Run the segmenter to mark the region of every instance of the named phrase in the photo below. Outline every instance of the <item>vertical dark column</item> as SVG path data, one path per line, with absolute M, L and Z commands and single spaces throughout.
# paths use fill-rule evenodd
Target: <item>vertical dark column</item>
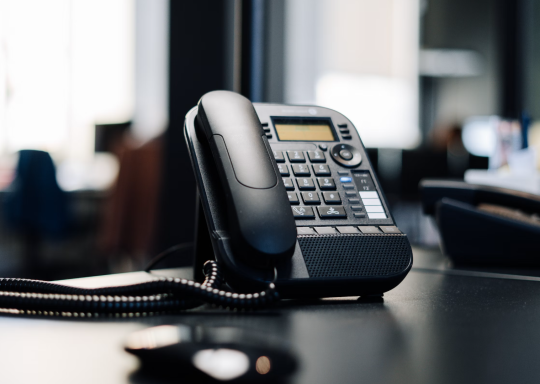
M 499 18 L 501 49 L 501 76 L 502 82 L 501 105 L 501 113 L 503 117 L 510 118 L 519 118 L 524 107 L 524 89 L 525 67 L 524 63 L 525 35 L 525 29 L 523 23 L 524 0 L 500 0 Z
M 266 39 L 265 36 L 265 0 L 242 0 L 242 19 L 241 26 L 242 30 L 241 47 L 241 93 L 253 102 L 259 102 L 264 101 L 264 90 L 265 44 Z
M 169 75 L 170 79 L 169 96 L 169 126 L 164 136 L 164 163 L 160 210 L 160 216 L 156 247 L 158 251 L 179 243 L 193 241 L 194 234 L 196 203 L 195 193 L 196 189 L 193 173 L 183 133 L 183 124 L 185 115 L 198 101 L 203 94 L 213 90 L 225 88 L 225 29 L 226 1 L 198 0 L 196 1 L 170 1 L 170 43 Z M 186 265 L 193 261 L 189 258 L 185 258 L 182 263 Z

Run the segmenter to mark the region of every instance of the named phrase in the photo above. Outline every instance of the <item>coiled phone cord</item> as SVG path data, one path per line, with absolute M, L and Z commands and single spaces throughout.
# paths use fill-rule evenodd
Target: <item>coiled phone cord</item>
M 207 261 L 204 266 L 205 281 L 201 284 L 186 279 L 162 277 L 152 281 L 130 285 L 92 289 L 72 287 L 43 281 L 14 278 L 0 278 L 0 313 L 72 317 L 97 317 L 105 315 L 115 317 L 142 317 L 189 309 L 207 303 L 229 309 L 253 309 L 265 307 L 279 300 L 279 296 L 274 283 L 270 283 L 265 291 L 251 294 L 239 294 L 226 291 L 220 289 L 223 279 L 216 261 Z

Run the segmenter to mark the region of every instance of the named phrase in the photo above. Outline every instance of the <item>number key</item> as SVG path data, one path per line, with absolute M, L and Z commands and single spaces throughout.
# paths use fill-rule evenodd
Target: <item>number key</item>
M 310 175 L 310 171 L 308 166 L 303 164 L 293 164 L 292 166 L 293 172 L 295 176 L 308 176 Z
M 288 190 L 294 190 L 295 188 L 291 178 L 283 178 L 283 183 L 287 191 Z
M 320 164 L 316 165 L 313 165 L 313 168 L 315 175 L 320 176 L 328 176 L 331 174 L 330 170 L 328 166 L 324 164 Z
M 276 162 L 279 163 L 284 163 L 285 161 L 285 157 L 284 159 L 283 152 L 281 151 L 273 151 L 273 154 Z
M 298 205 L 299 203 L 299 199 L 296 193 L 294 192 L 287 192 L 288 198 L 291 205 Z
M 287 151 L 287 154 L 289 158 L 290 162 L 295 163 L 305 163 L 305 160 L 304 155 L 302 151 Z
M 342 201 L 338 192 L 323 192 L 323 198 L 326 204 L 341 204 Z
M 279 171 L 281 176 L 288 176 L 290 175 L 288 166 L 285 164 L 277 164 L 278 168 Z
M 305 204 L 313 204 L 317 205 L 321 203 L 320 202 L 319 196 L 317 192 L 302 192 L 302 198 Z
M 336 188 L 333 178 L 317 178 L 317 181 L 320 189 L 323 190 L 335 190 Z
M 322 151 L 308 151 L 307 154 L 309 158 L 309 160 L 313 163 L 325 163 L 326 161 L 324 154 Z
M 300 191 L 301 190 L 315 190 L 315 186 L 312 179 L 308 178 L 298 178 L 296 180 Z

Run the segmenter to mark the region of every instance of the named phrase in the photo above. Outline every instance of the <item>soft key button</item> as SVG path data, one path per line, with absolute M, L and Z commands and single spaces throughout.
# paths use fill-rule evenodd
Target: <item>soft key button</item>
M 365 234 L 372 234 L 381 233 L 381 232 L 377 227 L 373 226 L 359 226 L 360 231 Z
M 337 234 L 337 230 L 331 227 L 314 227 L 315 231 L 319 234 Z
M 297 234 L 300 235 L 316 235 L 316 233 L 312 228 L 306 227 L 297 227 Z
M 345 226 L 341 227 L 336 227 L 337 230 L 342 234 L 356 234 L 360 233 L 358 229 L 352 226 Z
M 391 233 L 397 234 L 401 234 L 401 231 L 395 226 L 380 226 L 380 228 L 384 233 L 388 233 L 393 234 Z

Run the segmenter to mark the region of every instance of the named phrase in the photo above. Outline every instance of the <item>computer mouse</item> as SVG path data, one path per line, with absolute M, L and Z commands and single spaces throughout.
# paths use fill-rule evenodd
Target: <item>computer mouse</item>
M 135 332 L 128 337 L 125 346 L 126 351 L 138 357 L 141 363 L 141 371 L 146 375 L 158 375 L 163 377 L 201 381 L 202 380 L 223 382 L 266 381 L 275 381 L 291 374 L 296 370 L 298 363 L 294 354 L 281 339 L 265 334 L 241 328 L 176 325 L 162 325 Z

